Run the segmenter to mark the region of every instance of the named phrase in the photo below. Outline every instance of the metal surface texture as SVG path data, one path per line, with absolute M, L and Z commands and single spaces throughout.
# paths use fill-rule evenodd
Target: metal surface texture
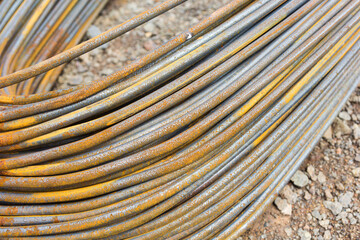
M 0 1 L 0 239 L 238 239 L 274 200 L 320 139 L 359 82 L 360 48 L 360 0 L 233 0 L 199 22 L 147 54 L 131 62 L 114 73 L 89 84 L 66 89 L 54 89 L 54 82 L 67 62 L 112 40 L 186 1 L 182 0 L 167 0 L 92 39 L 79 43 L 87 28 L 105 5 L 106 1 L 79 0 L 75 1 L 25 0 Z

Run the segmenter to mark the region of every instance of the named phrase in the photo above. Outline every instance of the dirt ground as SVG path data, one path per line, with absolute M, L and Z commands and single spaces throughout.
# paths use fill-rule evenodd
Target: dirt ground
M 360 130 L 360 87 L 359 87 L 331 127 L 303 165 L 299 174 L 306 183 L 304 187 L 299 187 L 290 182 L 276 201 L 256 223 L 252 229 L 241 239 L 316 239 L 320 240 L 341 239 L 360 239 Z M 226 3 L 231 0 L 190 0 L 185 3 L 102 47 L 84 55 L 67 65 L 57 84 L 58 89 L 92 81 L 101 76 L 111 74 L 125 64 L 138 57 L 166 41 L 178 33 L 188 28 Z M 110 0 L 107 5 L 88 32 L 88 37 L 95 35 L 100 31 L 104 31 L 136 15 L 160 1 L 154 0 Z

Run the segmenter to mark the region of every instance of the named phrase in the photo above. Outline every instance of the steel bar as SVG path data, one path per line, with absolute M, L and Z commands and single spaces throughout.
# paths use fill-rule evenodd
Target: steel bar
M 6 39 L 1 46 L 0 114 L 0 238 L 15 239 L 236 239 L 245 232 L 275 198 L 314 147 L 357 85 L 359 72 L 360 44 L 360 0 L 254 0 L 233 0 L 198 23 L 146 55 L 132 62 L 115 73 L 86 85 L 62 90 L 52 89 L 53 84 L 65 63 L 109 41 L 171 9 L 186 0 L 168 0 L 94 38 L 77 45 L 86 29 L 106 3 L 102 1 L 64 1 L 60 4 L 45 0 L 20 3 L 16 1 L 1 1 L 0 17 L 0 39 Z M 13 29 L 22 29 L 22 35 L 17 35 Z

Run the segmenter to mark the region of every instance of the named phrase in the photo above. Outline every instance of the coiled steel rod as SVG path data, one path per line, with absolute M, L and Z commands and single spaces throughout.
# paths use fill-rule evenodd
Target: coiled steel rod
M 0 130 L 0 238 L 15 239 L 236 239 L 245 232 L 275 198 L 314 147 L 357 85 L 360 55 L 360 0 L 234 0 L 161 46 L 110 75 L 87 85 L 61 90 L 52 89 L 53 84 L 65 63 L 109 41 L 175 7 L 186 0 L 168 0 L 94 38 L 77 45 L 88 25 L 105 5 L 105 1 L 64 1 L 60 3 L 43 0 L 15 1 L 1 1 L 0 15 L 1 63 Z M 23 29 L 21 37 L 14 33 L 15 28 Z M 54 44 L 60 39 L 68 39 L 62 44 Z M 69 36 L 60 35 L 64 28 Z

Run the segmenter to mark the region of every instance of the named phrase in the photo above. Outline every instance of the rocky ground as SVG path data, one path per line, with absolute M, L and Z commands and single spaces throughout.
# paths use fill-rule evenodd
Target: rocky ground
M 287 185 L 271 207 L 267 210 L 262 219 L 258 220 L 253 229 L 242 239 L 298 239 L 305 240 L 316 239 L 320 240 L 341 239 L 360 239 L 360 113 L 360 85 L 329 129 L 297 173 L 292 177 L 291 182 Z
M 305 240 L 314 239 L 323 240 L 338 239 L 360 239 L 360 88 L 358 88 L 334 123 L 317 146 L 274 203 L 257 222 L 251 230 L 241 239 L 298 239 Z M 90 52 L 73 61 L 65 67 L 64 72 L 58 81 L 57 88 L 63 88 L 89 82 L 105 75 L 111 74 L 125 64 L 144 54 L 200 20 L 230 0 L 190 0 L 180 6 L 101 47 Z M 132 17 L 160 1 L 154 0 L 111 0 L 87 32 L 87 38 L 92 37 Z

